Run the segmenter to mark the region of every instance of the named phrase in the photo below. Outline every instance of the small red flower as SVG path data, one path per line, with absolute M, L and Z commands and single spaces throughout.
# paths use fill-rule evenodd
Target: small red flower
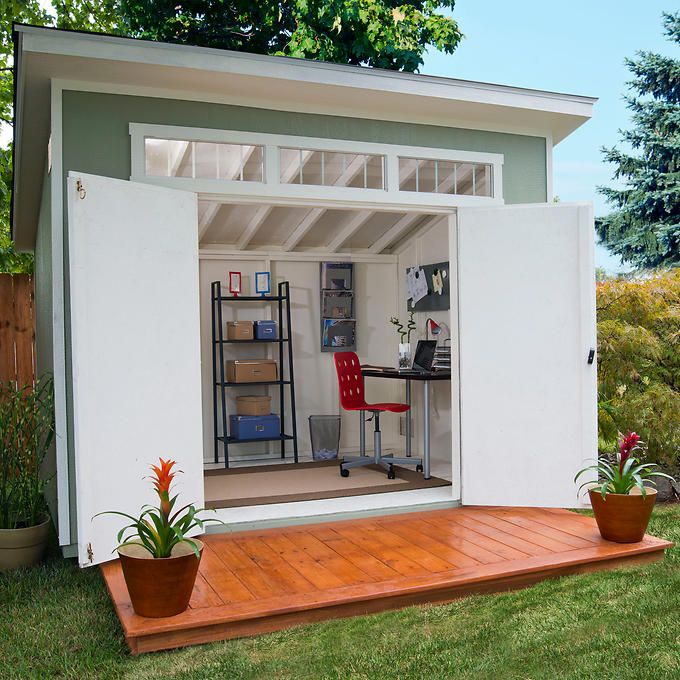
M 630 456 L 631 453 L 638 444 L 640 440 L 640 436 L 634 432 L 629 432 L 624 436 L 622 436 L 620 444 L 620 471 L 622 472 L 626 461 Z
M 152 477 L 153 484 L 159 496 L 161 503 L 160 507 L 162 515 L 167 519 L 170 512 L 170 487 L 176 473 L 171 471 L 176 462 L 170 459 L 164 460 L 160 458 L 160 467 L 153 465 L 150 466 L 154 474 Z

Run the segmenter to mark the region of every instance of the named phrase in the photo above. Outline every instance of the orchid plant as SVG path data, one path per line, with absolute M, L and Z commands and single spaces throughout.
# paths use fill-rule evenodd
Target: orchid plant
M 170 488 L 175 476 L 180 470 L 173 470 L 176 461 L 159 458 L 160 465 L 151 465 L 152 474 L 151 479 L 160 502 L 158 507 L 145 504 L 139 517 L 116 511 L 109 511 L 98 514 L 116 514 L 132 521 L 117 534 L 118 548 L 128 545 L 141 545 L 155 558 L 165 558 L 170 557 L 173 549 L 177 544 L 186 543 L 192 548 L 197 558 L 201 557 L 198 546 L 187 534 L 196 527 L 203 529 L 204 525 L 209 522 L 223 523 L 215 518 L 201 519 L 197 516 L 203 509 L 198 510 L 190 503 L 173 512 L 178 496 L 171 496 Z M 125 536 L 128 531 L 132 532 Z
M 673 480 L 671 476 L 654 469 L 658 467 L 655 463 L 643 463 L 642 459 L 644 455 L 644 444 L 637 433 L 629 431 L 626 435 L 620 435 L 619 448 L 615 455 L 615 460 L 611 462 L 605 458 L 599 458 L 596 463 L 579 471 L 574 479 L 574 483 L 587 472 L 593 470 L 597 471 L 598 477 L 598 483 L 586 482 L 579 487 L 579 494 L 584 487 L 600 492 L 605 501 L 607 493 L 628 495 L 635 488 L 639 489 L 641 495 L 646 496 L 645 482 L 656 484 L 652 477 L 663 477 Z

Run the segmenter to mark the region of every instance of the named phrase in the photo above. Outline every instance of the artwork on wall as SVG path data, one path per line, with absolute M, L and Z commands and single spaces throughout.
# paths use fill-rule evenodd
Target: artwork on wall
M 406 285 L 409 311 L 424 312 L 450 310 L 450 273 L 449 261 L 407 268 L 406 273 Z
M 320 283 L 321 351 L 356 350 L 356 324 L 354 313 L 353 264 L 344 262 L 340 263 L 324 262 L 320 264 Z

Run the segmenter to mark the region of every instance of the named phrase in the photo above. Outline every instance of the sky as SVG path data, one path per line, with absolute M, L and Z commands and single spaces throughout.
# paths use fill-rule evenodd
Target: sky
M 563 201 L 594 201 L 596 216 L 609 212 L 603 198 L 596 193 L 597 185 L 612 185 L 612 167 L 602 162 L 600 147 L 618 144 L 618 129 L 629 127 L 629 114 L 623 98 L 630 75 L 624 63 L 626 57 L 632 58 L 639 49 L 679 57 L 678 48 L 664 38 L 661 17 L 663 11 L 672 12 L 676 6 L 672 0 L 661 2 L 654 0 L 574 0 L 559 3 L 542 0 L 485 0 L 458 0 L 452 13 L 465 37 L 452 56 L 429 51 L 421 73 L 599 97 L 592 119 L 554 148 L 554 193 Z M 622 271 L 621 263 L 599 244 L 596 249 L 596 264 L 611 272 Z

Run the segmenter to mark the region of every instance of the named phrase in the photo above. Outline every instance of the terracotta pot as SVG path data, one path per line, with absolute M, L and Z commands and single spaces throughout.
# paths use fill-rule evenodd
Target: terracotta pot
M 646 497 L 639 494 L 615 494 L 607 493 L 604 499 L 599 491 L 590 490 L 589 494 L 599 531 L 604 539 L 620 543 L 631 543 L 641 541 L 646 531 L 656 499 L 657 493 L 655 489 L 646 489 Z
M 16 529 L 0 529 L 0 573 L 21 567 L 28 567 L 36 565 L 42 560 L 49 537 L 50 520 L 48 516 L 42 523 L 31 527 Z
M 137 614 L 144 617 L 157 618 L 172 616 L 181 613 L 188 607 L 199 567 L 200 560 L 188 544 L 182 543 L 174 547 L 171 557 L 154 559 L 142 546 L 132 545 L 119 548 L 118 552 L 132 605 Z M 193 539 L 196 543 L 202 557 L 203 545 L 201 541 Z

